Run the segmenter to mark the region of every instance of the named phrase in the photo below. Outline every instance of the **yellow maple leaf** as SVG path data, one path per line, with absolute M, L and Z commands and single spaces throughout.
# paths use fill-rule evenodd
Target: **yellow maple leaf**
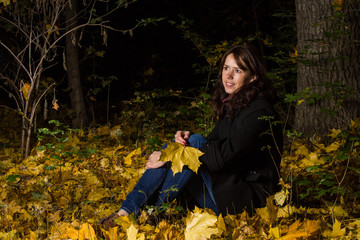
M 334 238 L 338 239 L 344 236 L 346 230 L 344 229 L 346 228 L 341 229 L 341 223 L 335 219 L 335 222 L 334 222 L 332 231 L 331 232 L 330 230 L 324 231 L 323 236 L 329 238 Z
M 70 226 L 66 228 L 66 232 L 65 236 L 68 238 L 73 239 L 78 239 L 79 237 L 79 231 L 74 228 L 75 227 Z
M 224 220 L 222 216 L 222 215 L 221 213 L 218 217 L 217 226 L 219 230 L 219 231 L 224 232 L 226 232 L 226 225 Z
M 349 215 L 347 211 L 341 206 L 339 205 L 335 205 L 337 206 L 329 207 L 329 211 L 333 213 L 335 217 L 348 217 Z
M 281 231 L 279 227 L 274 227 L 276 228 L 270 228 L 269 231 L 269 237 L 275 239 L 279 239 L 281 235 Z
M 321 228 L 320 226 L 321 222 L 317 220 L 307 220 L 303 223 L 298 220 L 291 224 L 290 226 L 283 230 L 284 234 L 285 235 L 280 238 L 283 240 L 301 239 L 305 239 L 316 235 L 320 232 Z
M 352 129 L 360 129 L 360 118 L 355 118 L 357 119 L 351 120 L 351 124 L 350 125 Z
M 91 192 L 89 194 L 87 198 L 88 200 L 93 201 L 97 201 L 101 200 L 101 199 L 109 196 L 108 191 L 107 189 L 101 188 L 93 188 Z
M 278 209 L 277 216 L 277 218 L 284 218 L 292 216 L 297 210 L 296 207 L 290 205 L 286 205 L 283 207 Z
M 341 132 L 341 130 L 339 129 L 331 129 L 331 131 L 330 129 L 331 133 L 327 135 L 333 138 L 336 138 Z
M 185 234 L 185 240 L 189 240 L 208 239 L 210 238 L 212 234 L 217 234 L 220 232 L 218 228 L 216 228 L 217 218 L 216 216 L 203 211 L 196 207 L 195 210 L 186 217 L 186 228 L 184 232 Z
M 132 163 L 132 157 L 135 155 L 140 155 L 141 153 L 141 149 L 140 147 L 138 148 L 137 149 L 132 151 L 131 153 L 126 156 L 124 160 L 124 164 L 127 166 L 130 166 Z
M 28 101 L 29 97 L 29 92 L 31 87 L 30 84 L 26 83 L 22 86 L 21 90 L 26 101 Z
M 166 162 L 171 160 L 172 164 L 171 168 L 172 170 L 174 175 L 179 172 L 181 172 L 184 165 L 187 165 L 190 169 L 196 173 L 197 173 L 199 166 L 200 168 L 201 162 L 199 161 L 199 157 L 204 154 L 199 149 L 195 148 L 184 146 L 179 143 L 173 142 L 169 142 L 167 148 L 161 150 L 162 154 L 161 153 L 160 161 Z
M 145 234 L 143 233 L 138 234 L 138 230 L 132 223 L 131 226 L 127 229 L 126 233 L 127 231 L 127 239 L 130 240 L 145 240 Z M 136 236 L 139 235 L 139 237 Z
M 137 228 L 132 224 L 131 225 L 127 230 L 126 233 L 127 231 L 127 239 L 130 240 L 136 240 L 136 236 L 138 232 Z
M 309 167 L 317 165 L 320 165 L 325 163 L 324 158 L 318 158 L 318 154 L 315 152 L 310 152 L 303 160 L 302 158 L 301 165 L 303 167 Z
M 80 229 L 79 232 L 79 240 L 84 239 L 97 240 L 94 228 L 88 223 L 83 223 L 85 224 L 82 224 Z
M 335 142 L 334 142 L 325 148 L 325 151 L 328 153 L 333 152 L 337 150 L 338 150 L 341 145 L 341 143 L 337 141 Z
M 106 237 L 106 239 L 113 240 L 120 239 L 118 235 L 118 227 L 112 227 L 111 229 L 110 227 L 108 231 L 107 231 L 103 229 L 101 229 L 103 233 Z

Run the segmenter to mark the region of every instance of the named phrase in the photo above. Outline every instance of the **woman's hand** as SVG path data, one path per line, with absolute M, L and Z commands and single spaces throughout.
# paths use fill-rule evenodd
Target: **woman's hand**
M 188 145 L 187 144 L 187 141 L 189 138 L 191 134 L 190 131 L 177 131 L 175 135 L 175 142 L 177 142 L 183 145 L 184 146 Z
M 147 162 L 146 165 L 146 169 L 154 169 L 159 168 L 166 164 L 166 162 L 162 162 L 160 161 L 161 151 L 154 151 L 149 157 Z

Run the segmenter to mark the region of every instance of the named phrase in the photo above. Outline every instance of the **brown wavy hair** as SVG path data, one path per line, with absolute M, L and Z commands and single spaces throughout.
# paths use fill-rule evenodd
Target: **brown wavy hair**
M 264 60 L 259 55 L 255 48 L 250 46 L 236 46 L 225 52 L 219 65 L 217 82 L 216 81 L 212 97 L 213 103 L 213 108 L 215 115 L 221 118 L 225 117 L 232 118 L 237 110 L 241 110 L 247 108 L 252 101 L 256 98 L 263 98 L 272 102 L 275 101 L 275 90 L 266 75 L 266 69 Z M 234 55 L 237 64 L 239 68 L 245 71 L 248 70 L 250 74 L 238 91 L 232 94 L 228 99 L 228 95 L 225 91 L 222 81 L 222 73 L 226 58 L 230 53 Z

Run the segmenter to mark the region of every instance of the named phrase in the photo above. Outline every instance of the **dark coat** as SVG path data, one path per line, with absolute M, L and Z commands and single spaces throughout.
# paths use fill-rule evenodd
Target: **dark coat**
M 270 124 L 269 120 L 259 119 L 259 117 L 266 116 L 273 116 L 275 117 L 272 121 L 276 120 L 276 112 L 273 107 L 268 101 L 261 99 L 255 99 L 246 109 L 236 112 L 234 118 L 231 120 L 225 118 L 218 121 L 213 130 L 207 137 L 208 143 L 199 149 L 205 153 L 200 159 L 203 167 L 207 168 L 211 177 L 214 198 L 220 213 L 224 215 L 240 213 L 245 210 L 251 215 L 255 208 L 266 206 L 266 198 L 275 192 L 279 178 L 278 172 L 281 159 L 279 152 L 281 152 L 283 143 L 282 130 L 279 124 Z M 273 135 L 269 133 L 273 130 Z

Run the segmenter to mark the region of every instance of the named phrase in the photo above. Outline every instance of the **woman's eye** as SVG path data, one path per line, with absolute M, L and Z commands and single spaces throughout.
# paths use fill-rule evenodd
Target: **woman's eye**
M 224 70 L 228 70 L 229 68 L 230 67 L 224 66 Z
M 239 69 L 236 70 L 237 73 L 241 73 L 241 70 Z

